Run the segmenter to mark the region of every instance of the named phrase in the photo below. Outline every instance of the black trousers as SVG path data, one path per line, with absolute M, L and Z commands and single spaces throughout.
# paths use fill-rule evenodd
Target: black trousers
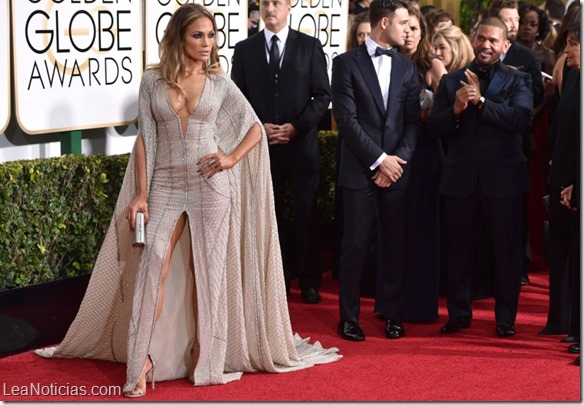
M 515 324 L 523 266 L 523 248 L 521 235 L 522 225 L 522 195 L 503 198 L 489 198 L 478 188 L 467 198 L 462 199 L 445 197 L 448 226 L 447 308 L 450 318 L 461 317 L 472 318 L 471 296 L 472 290 L 472 276 L 481 228 L 481 223 L 488 227 L 487 233 L 492 236 L 494 259 L 494 273 L 493 293 L 495 300 L 495 317 L 497 323 Z
M 570 327 L 572 294 L 570 287 L 570 263 L 569 263 L 571 240 L 575 231 L 573 217 L 578 215 L 561 205 L 560 198 L 561 188 L 548 184 L 549 198 L 549 250 L 548 254 L 550 267 L 549 276 L 549 306 L 547 323 L 544 332 L 552 334 L 567 334 Z
M 406 267 L 406 253 L 407 235 L 405 215 L 406 195 L 404 190 L 381 189 L 376 187 L 363 190 L 343 189 L 343 233 L 339 271 L 339 292 L 340 320 L 358 322 L 360 309 L 360 281 L 368 250 L 372 226 L 377 211 L 377 252 L 376 269 L 378 288 L 381 292 L 379 312 L 387 319 L 400 320 L 403 302 L 404 283 Z
M 319 257 L 317 214 L 317 197 L 319 178 L 318 160 L 316 164 L 294 165 L 271 164 L 274 197 L 279 236 L 281 247 L 286 286 L 289 287 L 291 279 L 296 275 L 299 279 L 299 285 L 302 290 L 309 288 L 320 289 L 322 273 Z M 293 205 L 285 204 L 285 192 L 288 184 Z M 287 207 L 291 208 L 288 216 L 292 219 L 292 229 L 289 231 L 289 222 L 285 221 Z

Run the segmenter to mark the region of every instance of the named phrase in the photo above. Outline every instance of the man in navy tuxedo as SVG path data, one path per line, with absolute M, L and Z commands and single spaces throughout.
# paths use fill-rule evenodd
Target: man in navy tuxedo
M 361 342 L 365 336 L 359 324 L 360 300 L 360 280 L 368 249 L 372 226 L 377 214 L 378 254 L 376 266 L 377 280 L 381 280 L 381 315 L 385 316 L 385 332 L 387 337 L 394 339 L 403 337 L 405 333 L 401 320 L 404 274 L 407 265 L 405 256 L 407 239 L 405 218 L 406 200 L 406 188 L 410 171 L 407 163 L 413 155 L 420 129 L 419 83 L 415 64 L 396 51 L 396 47 L 402 45 L 409 31 L 407 3 L 401 0 L 374 0 L 370 5 L 371 35 L 365 43 L 333 59 L 332 79 L 333 113 L 342 139 L 338 171 L 338 185 L 342 188 L 343 204 L 343 231 L 339 272 L 339 293 L 340 315 L 338 331 L 342 338 Z
M 302 300 L 307 303 L 320 303 L 321 269 L 319 263 L 316 212 L 320 165 L 318 138 L 317 139 L 318 123 L 327 111 L 331 100 L 329 80 L 324 52 L 319 40 L 290 28 L 288 24 L 288 17 L 291 10 L 290 0 L 260 0 L 260 14 L 266 28 L 235 46 L 232 68 L 232 78 L 249 101 L 263 124 L 268 138 L 275 205 L 287 291 L 294 274 L 298 276 Z M 294 227 L 290 241 L 287 235 L 284 200 L 286 184 L 290 185 L 293 200 L 292 217 Z M 290 254 L 293 246 L 296 254 Z
M 442 333 L 454 333 L 471 326 L 471 278 L 478 238 L 481 233 L 481 223 L 488 227 L 494 250 L 494 281 L 493 290 L 495 301 L 496 335 L 503 337 L 515 335 L 515 322 L 521 283 L 522 266 L 521 218 L 523 197 L 530 189 L 526 157 L 522 149 L 522 135 L 529 127 L 533 103 L 530 75 L 507 66 L 500 61 L 500 56 L 509 46 L 506 25 L 497 17 L 487 17 L 479 23 L 473 44 L 475 59 L 470 65 L 443 77 L 437 91 L 429 124 L 430 134 L 447 138 L 449 147 L 444 162 L 440 191 L 445 196 L 448 234 L 447 301 L 449 320 L 441 330 Z

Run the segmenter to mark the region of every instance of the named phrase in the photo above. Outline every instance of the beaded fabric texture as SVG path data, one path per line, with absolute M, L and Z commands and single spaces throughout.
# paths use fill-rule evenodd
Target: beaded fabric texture
M 262 125 L 248 102 L 228 76 L 222 73 L 207 75 L 201 100 L 189 120 L 183 136 L 180 120 L 170 106 L 166 84 L 157 71 L 149 70 L 143 76 L 139 95 L 140 127 L 146 150 L 149 218 L 146 228 L 146 246 L 132 249 L 132 235 L 125 218 L 125 210 L 134 197 L 135 185 L 134 150 L 131 155 L 110 226 L 99 254 L 81 308 L 60 346 L 36 350 L 40 356 L 91 358 L 127 363 L 127 378 L 124 391 L 133 390 L 149 354 L 156 360 L 156 380 L 168 380 L 187 377 L 191 369 L 191 351 L 196 344 L 201 354 L 189 378 L 197 385 L 223 384 L 240 378 L 244 371 L 287 372 L 335 361 L 341 358 L 337 348 L 324 349 L 319 342 L 312 344 L 291 331 L 274 207 L 267 140 L 262 126 L 262 140 L 248 155 L 232 168 L 207 179 L 197 173 L 196 163 L 202 156 L 220 150 L 227 154 L 235 148 L 254 123 Z M 187 225 L 173 255 L 165 287 L 163 309 L 158 322 L 154 322 L 162 268 L 171 235 L 182 212 L 188 215 Z

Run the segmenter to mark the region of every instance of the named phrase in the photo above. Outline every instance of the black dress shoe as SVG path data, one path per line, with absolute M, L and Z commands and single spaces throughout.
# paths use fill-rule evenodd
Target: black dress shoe
M 580 341 L 580 339 L 574 336 L 568 336 L 564 338 L 559 342 L 564 343 L 575 343 Z
M 522 286 L 527 285 L 531 284 L 530 283 L 528 276 L 525 275 L 521 277 L 521 284 Z
M 496 328 L 496 332 L 497 336 L 502 337 L 510 337 L 514 335 L 515 335 L 515 329 L 513 325 L 511 325 L 500 323 L 502 324 L 497 324 Z
M 439 330 L 443 334 L 449 334 L 458 332 L 462 329 L 466 329 L 470 328 L 471 324 L 471 319 L 462 317 L 458 317 L 447 320 L 449 321 Z
M 401 338 L 405 336 L 405 330 L 403 326 L 402 322 L 394 320 L 386 320 L 385 333 L 386 331 L 386 337 L 390 339 L 397 339 Z
M 580 343 L 575 343 L 571 345 L 570 345 L 567 350 L 569 353 L 576 354 L 580 354 Z
M 313 304 L 319 303 L 321 301 L 321 297 L 318 291 L 314 288 L 308 288 L 303 290 L 302 289 L 301 295 L 302 301 L 306 303 Z
M 578 356 L 575 360 L 575 364 L 579 366 L 580 366 L 580 356 Z
M 344 339 L 352 341 L 361 341 L 365 340 L 365 336 L 359 325 L 357 323 L 350 321 L 339 321 L 337 326 L 337 330 L 340 336 Z

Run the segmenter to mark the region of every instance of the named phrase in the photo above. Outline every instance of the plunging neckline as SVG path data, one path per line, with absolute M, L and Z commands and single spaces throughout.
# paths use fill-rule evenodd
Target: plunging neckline
M 169 87 L 167 83 L 165 86 L 165 90 L 167 103 L 170 109 L 177 119 L 178 119 L 182 138 L 185 139 L 190 121 L 191 117 L 197 112 L 201 103 L 203 99 L 204 94 L 206 90 L 207 78 L 208 80 L 207 73 L 205 76 L 203 86 L 200 97 L 194 110 L 189 114 L 187 118 L 186 126 L 184 129 L 181 118 L 174 109 L 170 100 L 169 91 Z M 185 105 L 186 108 L 186 102 Z

